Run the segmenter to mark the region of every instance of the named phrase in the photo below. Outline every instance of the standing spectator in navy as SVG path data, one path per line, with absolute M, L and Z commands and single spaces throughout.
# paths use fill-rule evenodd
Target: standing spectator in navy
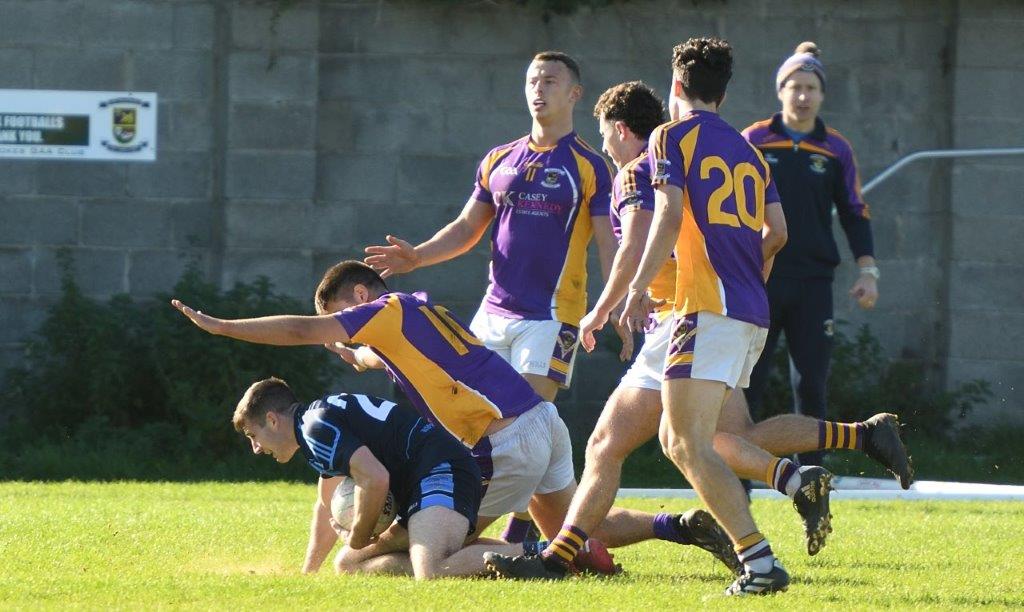
M 879 271 L 875 261 L 869 208 L 862 199 L 859 174 L 852 147 L 839 132 L 825 124 L 819 116 L 828 79 L 816 43 L 804 41 L 782 64 L 776 74 L 776 87 L 782 108 L 770 118 L 753 124 L 742 132 L 749 142 L 759 149 L 770 166 L 772 178 L 777 186 L 788 227 L 789 241 L 776 257 L 767 286 L 770 308 L 770 327 L 764 351 L 753 371 L 746 398 L 755 417 L 759 415 L 761 400 L 780 333 L 785 333 L 790 357 L 790 376 L 797 413 L 824 420 L 826 416 L 826 383 L 833 344 L 833 277 L 841 258 L 832 231 L 834 209 L 860 272 L 849 293 L 862 309 L 871 309 L 877 303 Z M 801 455 L 802 463 L 820 464 L 820 452 Z M 733 394 L 733 401 L 743 402 L 743 394 Z

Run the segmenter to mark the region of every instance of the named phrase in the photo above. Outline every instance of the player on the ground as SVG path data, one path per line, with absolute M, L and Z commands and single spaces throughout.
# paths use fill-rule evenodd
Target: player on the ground
M 520 550 L 523 546 L 494 541 L 465 545 L 468 536 L 474 533 L 480 499 L 480 471 L 467 449 L 450 436 L 409 409 L 384 399 L 358 394 L 341 393 L 324 397 L 307 404 L 299 401 L 285 381 L 273 377 L 252 384 L 238 403 L 232 419 L 235 428 L 249 439 L 255 454 L 270 454 L 280 463 L 288 462 L 298 450 L 321 476 L 318 483 L 319 503 L 329 513 L 331 495 L 343 476 L 355 479 L 354 522 L 335 564 L 339 572 L 380 571 L 413 575 L 418 579 L 481 574 L 484 569 L 479 556 L 486 551 Z M 394 495 L 398 520 L 377 538 L 371 536 L 390 491 Z
M 378 273 L 360 262 L 350 261 L 337 264 L 327 271 L 316 292 L 317 316 L 282 316 L 223 321 L 197 312 L 176 300 L 172 303 L 198 326 L 211 333 L 259 343 L 279 345 L 326 344 L 356 368 L 385 367 L 421 415 L 442 426 L 472 450 L 481 470 L 484 492 L 477 523 L 478 533 L 499 517 L 510 512 L 525 511 L 532 495 L 541 532 L 552 537 L 557 533 L 576 488 L 568 432 L 554 405 L 541 399 L 514 369 L 475 337 L 447 310 L 422 296 L 390 291 Z M 654 533 L 657 516 L 616 507 L 595 531 L 594 537 L 610 546 L 622 546 L 657 537 L 683 544 L 695 544 L 710 552 L 733 569 L 737 563 L 722 532 L 710 516 L 698 510 L 692 523 L 673 519 L 671 532 Z M 613 574 L 613 562 L 600 543 L 595 543 L 583 561 L 587 568 Z M 354 350 L 338 345 L 351 342 L 365 345 Z M 312 543 L 311 548 L 320 551 L 328 544 Z M 325 557 L 326 551 L 311 556 Z
M 544 400 L 553 402 L 560 387 L 570 386 L 578 343 L 578 324 L 587 307 L 586 250 L 593 234 L 605 278 L 616 246 L 608 217 L 611 171 L 605 159 L 574 132 L 573 109 L 583 93 L 579 64 L 565 53 L 548 51 L 535 55 L 526 72 L 525 95 L 532 121 L 531 134 L 492 149 L 479 164 L 473 192 L 458 217 L 426 241 L 416 246 L 390 235 L 387 246 L 368 246 L 366 262 L 387 276 L 450 260 L 476 245 L 493 220 L 488 289 L 469 329 L 521 373 Z M 529 526 L 529 515 L 519 514 L 509 525 L 503 537 L 521 541 Z M 624 344 L 623 361 L 632 351 L 632 337 L 617 327 Z
M 635 450 L 657 434 L 662 410 L 660 391 L 669 337 L 676 270 L 675 259 L 669 257 L 648 290 L 658 305 L 653 315 L 638 356 L 606 404 L 588 444 L 585 470 L 561 531 L 584 535 L 595 527 L 612 507 L 619 486 L 623 461 Z M 593 113 L 599 120 L 604 150 L 620 168 L 613 183 L 611 214 L 613 229 L 620 243 L 607 284 L 593 310 L 581 321 L 581 342 L 586 350 L 594 350 L 593 332 L 603 326 L 615 306 L 621 302 L 643 251 L 654 210 L 654 191 L 645 161 L 649 135 L 665 119 L 662 101 L 642 82 L 628 82 L 607 89 L 598 100 Z M 714 446 L 734 471 L 743 476 L 764 480 L 793 499 L 807 526 L 809 554 L 815 554 L 822 548 L 828 527 L 818 528 L 819 521 L 829 521 L 828 494 L 809 499 L 800 488 L 821 476 L 822 468 L 808 467 L 800 474 L 789 459 L 778 459 L 731 434 L 717 434 Z M 488 558 L 489 565 L 503 576 L 514 578 L 558 578 L 566 574 L 566 566 L 573 561 L 577 548 L 572 540 L 559 536 L 537 557 L 512 558 L 496 554 Z M 767 239 L 784 241 L 784 228 L 774 228 Z M 656 524 L 657 529 L 667 529 L 668 525 Z
M 673 321 L 662 391 L 663 415 L 658 436 L 664 449 L 728 533 L 744 566 L 744 573 L 727 589 L 727 594 L 768 593 L 788 589 L 789 576 L 754 523 L 741 483 L 714 449 L 713 441 L 722 407 L 731 389 L 746 387 L 750 371 L 762 348 L 768 321 L 768 308 L 764 285 L 768 265 L 781 243 L 762 239 L 763 228 L 782 228 L 785 222 L 778 196 L 760 153 L 718 115 L 732 71 L 732 50 L 728 43 L 718 38 L 694 38 L 674 47 L 670 111 L 674 120 L 657 128 L 650 137 L 648 165 L 656 192 L 656 210 L 640 266 L 631 282 L 621 321 L 634 330 L 644 329 L 652 305 L 646 291 L 675 248 L 677 269 Z M 824 477 L 811 485 L 821 495 L 829 485 Z

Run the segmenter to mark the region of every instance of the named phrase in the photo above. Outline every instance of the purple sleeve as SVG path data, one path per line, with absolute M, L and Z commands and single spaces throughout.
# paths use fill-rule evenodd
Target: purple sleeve
M 475 182 L 471 198 L 478 201 L 493 204 L 493 199 L 492 194 L 489 188 L 489 175 L 492 163 L 492 157 L 493 153 L 489 153 L 480 163 L 477 170 Z
M 837 158 L 841 165 L 842 175 L 837 181 L 835 197 L 837 215 L 854 257 L 874 256 L 873 234 L 871 229 L 869 209 L 861 197 L 859 175 L 852 149 L 842 139 Z
M 612 173 L 607 163 L 603 158 L 593 163 L 596 182 L 596 190 L 590 202 L 590 216 L 610 216 Z
M 359 331 L 376 315 L 386 306 L 387 302 L 386 297 L 382 297 L 375 301 L 346 309 L 333 315 L 342 326 L 351 340 L 359 342 L 355 338 Z
M 685 175 L 681 151 L 678 145 L 667 131 L 666 126 L 662 125 L 656 129 L 651 135 L 648 148 L 648 171 L 651 177 L 652 185 L 656 187 L 663 185 L 670 184 L 685 190 Z
M 841 207 L 845 207 L 850 214 L 864 218 L 870 218 L 867 205 L 863 201 L 860 191 L 860 182 L 859 173 L 852 149 L 848 146 L 843 146 L 839 151 L 838 159 L 842 169 L 842 177 L 839 188 L 839 193 L 836 194 L 836 203 Z

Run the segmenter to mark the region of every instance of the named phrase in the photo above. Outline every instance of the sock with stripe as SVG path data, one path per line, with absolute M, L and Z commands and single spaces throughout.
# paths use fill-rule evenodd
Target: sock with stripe
M 774 489 L 790 497 L 794 495 L 799 488 L 800 480 L 799 475 L 799 471 L 796 464 L 790 460 L 785 458 L 773 458 L 768 467 L 766 473 L 765 482 Z
M 745 571 L 764 574 L 770 572 L 773 568 L 775 557 L 767 540 L 757 531 L 742 538 L 735 544 L 734 548 L 740 561 L 744 564 Z
M 587 535 L 580 529 L 570 524 L 564 524 L 558 534 L 541 554 L 542 559 L 548 562 L 556 562 L 566 567 L 573 561 L 587 540 Z
M 844 423 L 825 421 L 818 421 L 819 431 L 818 449 L 838 449 L 859 450 L 863 448 L 864 439 L 868 428 L 864 423 Z
M 501 536 L 501 539 L 510 543 L 523 543 L 531 525 L 532 521 L 520 519 L 512 515 L 509 520 L 504 531 Z

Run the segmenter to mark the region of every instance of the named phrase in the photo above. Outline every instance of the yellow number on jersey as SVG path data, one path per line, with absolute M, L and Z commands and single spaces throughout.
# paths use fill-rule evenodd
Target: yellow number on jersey
M 722 182 L 710 195 L 708 205 L 708 223 L 728 225 L 732 227 L 740 227 L 741 223 L 752 230 L 760 232 L 763 226 L 765 199 L 765 181 L 750 162 L 741 162 L 731 169 L 720 156 L 710 156 L 702 159 L 700 169 L 700 177 L 704 180 L 711 178 L 712 170 L 716 170 L 721 174 Z M 753 181 L 754 201 L 754 210 L 753 214 L 747 209 L 747 180 Z M 738 214 L 722 211 L 722 205 L 730 196 L 734 197 Z

